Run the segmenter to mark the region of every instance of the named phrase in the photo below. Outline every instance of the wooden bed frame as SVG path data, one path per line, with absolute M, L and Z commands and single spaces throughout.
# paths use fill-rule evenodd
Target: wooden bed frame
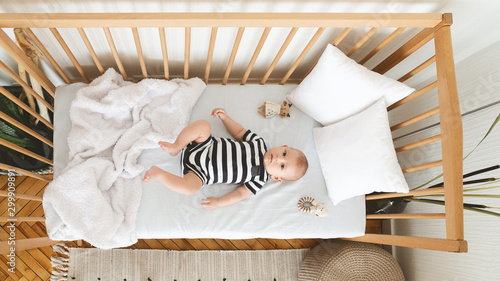
M 161 74 L 167 79 L 171 78 L 169 62 L 166 49 L 165 30 L 172 27 L 185 28 L 185 48 L 183 78 L 189 78 L 191 39 L 191 30 L 199 27 L 212 28 L 204 78 L 205 82 L 230 83 L 266 83 L 284 52 L 299 28 L 310 27 L 316 30 L 302 52 L 296 54 L 296 60 L 279 83 L 298 83 L 301 79 L 289 79 L 293 73 L 324 31 L 329 28 L 341 28 L 343 32 L 331 43 L 337 45 L 356 27 L 372 28 L 352 47 L 347 56 L 359 49 L 379 28 L 397 28 L 394 32 L 371 51 L 359 63 L 363 64 L 388 44 L 406 28 L 420 28 L 418 33 L 374 67 L 373 71 L 384 74 L 434 38 L 435 54 L 398 80 L 402 82 L 435 63 L 437 80 L 388 108 L 390 110 L 409 102 L 434 88 L 438 88 L 439 106 L 394 126 L 390 129 L 395 130 L 439 113 L 441 134 L 397 148 L 398 152 L 423 146 L 432 142 L 441 141 L 442 160 L 432 162 L 403 169 L 405 173 L 439 166 L 443 167 L 444 187 L 411 191 L 407 194 L 383 194 L 366 196 L 366 200 L 424 194 L 445 193 L 445 213 L 398 214 L 390 215 L 367 215 L 367 219 L 444 219 L 446 224 L 446 236 L 442 238 L 415 237 L 380 234 L 369 234 L 348 240 L 452 252 L 467 252 L 467 243 L 464 239 L 462 177 L 462 125 L 454 67 L 450 29 L 452 22 L 451 14 L 337 14 L 315 13 L 167 13 L 130 14 L 0 14 L 0 46 L 53 97 L 55 92 L 55 86 L 47 77 L 19 48 L 3 29 L 12 28 L 22 28 L 67 84 L 73 82 L 50 54 L 58 50 L 47 50 L 31 29 L 49 29 L 73 63 L 85 82 L 91 81 L 57 29 L 68 28 L 79 34 L 100 73 L 104 73 L 104 69 L 83 28 L 102 28 L 117 66 L 123 77 L 128 78 L 113 39 L 110 28 L 128 28 L 133 33 L 143 77 Z M 249 81 L 249 75 L 271 29 L 277 27 L 286 27 L 290 30 L 286 40 L 275 49 L 276 56 L 263 77 Z M 162 51 L 164 69 L 162 73 L 148 73 L 141 45 L 138 28 L 158 28 Z M 264 30 L 243 76 L 236 79 L 229 77 L 245 28 L 260 27 Z M 237 29 L 237 34 L 223 77 L 210 76 L 217 32 L 220 27 Z M 16 240 L 16 251 L 56 244 L 48 238 Z M 52 129 L 53 125 L 0 86 L 0 92 Z M 52 165 L 52 161 L 0 138 L 0 144 Z M 2 112 L 0 118 L 14 125 L 51 146 L 52 142 L 14 120 Z M 23 87 L 28 92 L 38 98 L 37 94 L 0 60 L 0 67 Z M 47 177 L 1 163 L 0 169 L 13 170 L 18 173 L 50 182 Z M 17 221 L 44 221 L 43 217 L 18 217 Z M 16 194 L 16 198 L 42 201 L 40 197 Z M 9 252 L 8 241 L 1 241 L 0 253 Z M 0 195 L 8 197 L 7 191 L 0 191 Z M 11 218 L 2 217 L 4 222 Z M 49 104 L 49 110 L 54 111 Z

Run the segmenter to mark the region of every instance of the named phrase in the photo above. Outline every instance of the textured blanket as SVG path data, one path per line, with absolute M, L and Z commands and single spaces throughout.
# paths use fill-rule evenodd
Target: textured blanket
M 83 239 L 97 247 L 105 249 L 132 245 L 137 241 L 136 230 L 136 218 L 142 192 L 140 173 L 146 168 L 137 164 L 137 160 L 143 149 L 156 148 L 159 140 L 174 141 L 178 134 L 188 123 L 192 108 L 206 86 L 200 79 L 166 81 L 153 79 L 145 79 L 138 83 L 126 82 L 114 69 L 108 69 L 104 74 L 79 91 L 71 106 L 70 113 L 72 128 L 68 136 L 69 154 L 69 161 L 67 166 L 58 177 L 53 180 L 46 189 L 43 198 L 43 203 L 46 219 L 47 233 L 52 240 L 76 240 Z

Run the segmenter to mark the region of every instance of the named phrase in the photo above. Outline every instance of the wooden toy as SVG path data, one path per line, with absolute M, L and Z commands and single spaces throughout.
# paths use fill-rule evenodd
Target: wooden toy
M 314 198 L 310 197 L 302 197 L 298 202 L 298 206 L 299 210 L 303 212 L 310 213 L 312 212 L 316 214 L 316 216 L 323 217 L 327 215 L 328 214 L 328 210 L 326 206 L 322 203 L 318 203 Z
M 282 118 L 286 117 L 290 117 L 290 107 L 293 105 L 286 102 L 288 101 L 283 101 L 283 105 L 279 105 L 273 102 L 267 101 L 265 101 L 263 105 L 258 108 L 259 110 L 258 112 L 266 118 L 270 118 L 277 114 L 279 114 Z

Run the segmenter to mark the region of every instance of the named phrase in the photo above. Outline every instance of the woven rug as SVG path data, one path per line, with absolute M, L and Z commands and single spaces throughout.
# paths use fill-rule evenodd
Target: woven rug
M 216 281 L 287 281 L 298 280 L 300 265 L 310 249 L 282 250 L 235 251 L 182 251 L 160 250 L 140 250 L 120 249 L 106 250 L 79 248 L 67 248 L 55 245 L 54 249 L 58 256 L 52 259 L 54 269 L 51 280 L 99 280 L 106 281 L 110 280 L 145 281 Z

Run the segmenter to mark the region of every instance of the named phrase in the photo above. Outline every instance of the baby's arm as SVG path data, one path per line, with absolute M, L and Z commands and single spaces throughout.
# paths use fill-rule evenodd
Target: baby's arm
M 210 197 L 206 199 L 202 199 L 203 203 L 200 204 L 206 209 L 209 210 L 219 207 L 227 206 L 238 202 L 242 200 L 252 194 L 252 193 L 246 186 L 242 185 L 235 190 L 223 196 L 218 198 L 214 197 Z
M 241 141 L 246 131 L 243 127 L 232 119 L 227 115 L 225 110 L 221 108 L 217 108 L 212 111 L 212 115 L 213 117 L 218 116 L 223 123 L 226 129 L 236 140 Z

